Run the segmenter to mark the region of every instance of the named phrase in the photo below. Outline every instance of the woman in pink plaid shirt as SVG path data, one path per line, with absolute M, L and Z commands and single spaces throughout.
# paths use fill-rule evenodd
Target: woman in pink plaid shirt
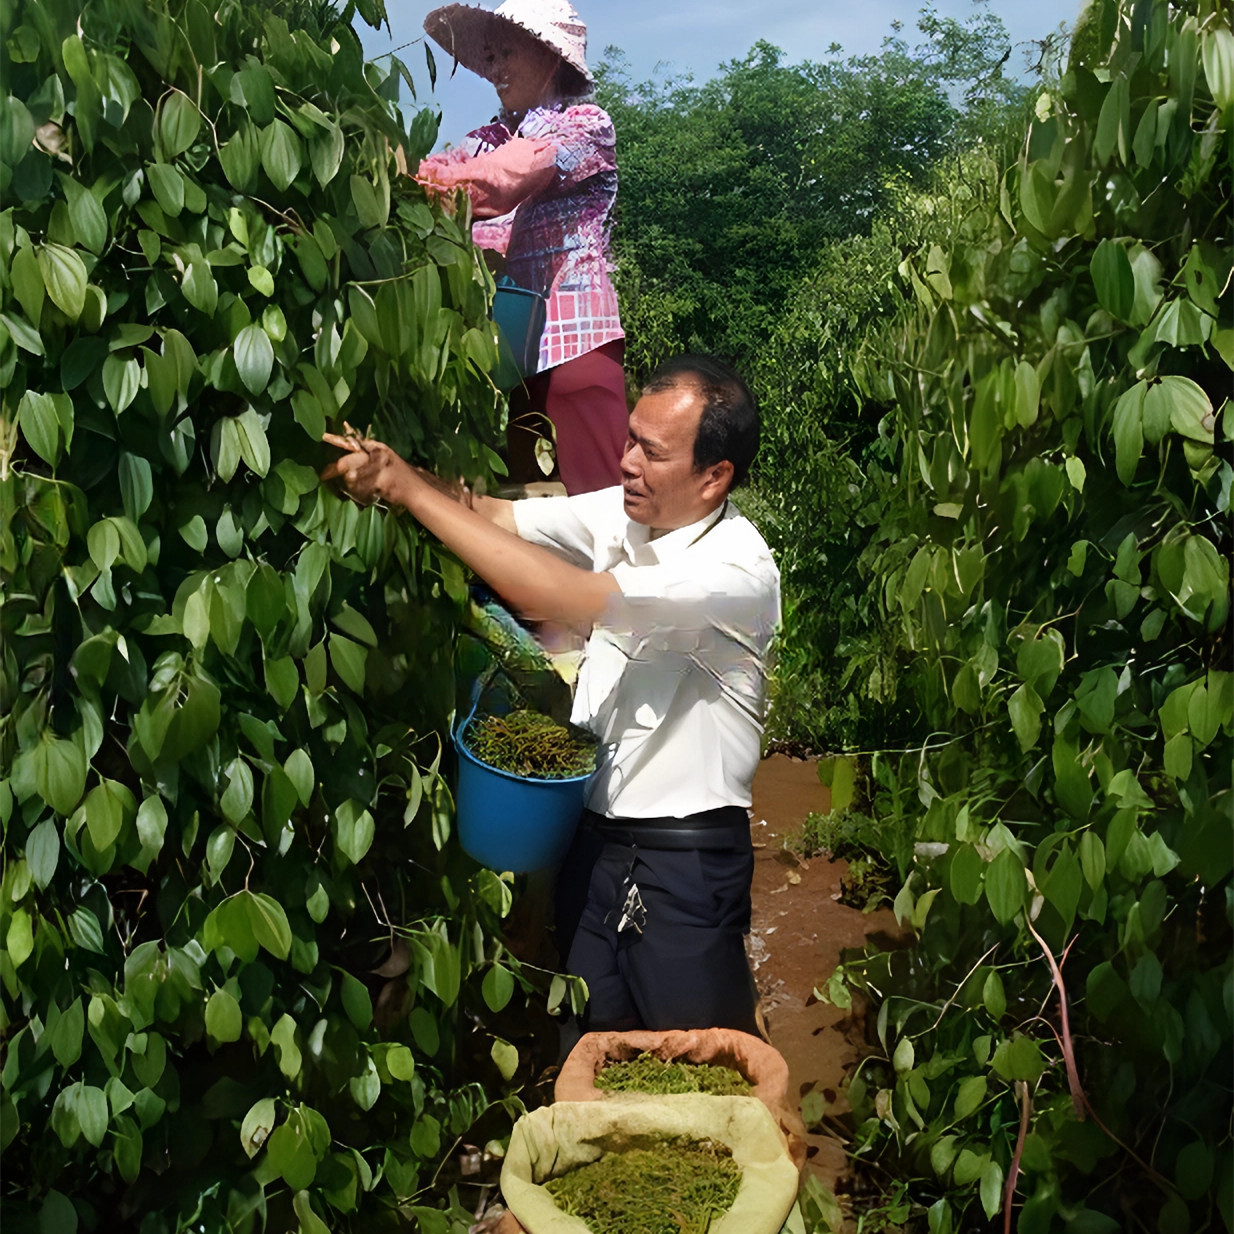
M 623 363 L 624 340 L 607 252 L 610 218 L 617 189 L 614 129 L 609 115 L 589 100 L 594 82 L 585 62 L 586 27 L 567 0 L 506 0 L 494 11 L 454 3 L 435 10 L 425 19 L 425 31 L 461 63 L 495 84 L 503 109 L 496 121 L 469 134 L 463 146 L 429 157 L 420 164 L 419 181 L 443 190 L 465 186 L 472 201 L 475 243 L 504 255 L 506 273 L 520 286 L 547 295 L 547 314 L 537 372 L 524 383 L 530 411 L 545 413 L 553 423 L 560 477 L 571 495 L 621 483 L 619 464 L 628 433 Z

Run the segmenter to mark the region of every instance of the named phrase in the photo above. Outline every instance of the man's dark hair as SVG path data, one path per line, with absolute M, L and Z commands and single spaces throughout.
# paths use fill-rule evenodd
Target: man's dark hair
M 733 465 L 732 490 L 744 482 L 759 446 L 760 422 L 756 401 L 745 381 L 727 364 L 713 356 L 686 354 L 668 360 L 659 365 L 642 388 L 644 393 L 656 393 L 686 385 L 696 387 L 704 404 L 694 445 L 694 467 L 699 470 L 727 460 Z

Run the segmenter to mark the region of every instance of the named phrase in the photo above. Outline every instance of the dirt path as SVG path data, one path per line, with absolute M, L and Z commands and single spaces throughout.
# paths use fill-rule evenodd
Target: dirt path
M 846 1114 L 849 1106 L 838 1090 L 847 1064 L 856 1060 L 863 1031 L 845 1012 L 819 1002 L 812 993 L 831 973 L 845 948 L 860 946 L 868 934 L 895 932 L 894 917 L 888 909 L 866 914 L 839 903 L 840 883 L 848 865 L 820 857 L 802 863 L 782 848 L 784 838 L 792 834 L 811 811 L 823 813 L 830 809 L 830 793 L 818 780 L 816 762 L 774 754 L 761 763 L 753 784 L 753 832 L 756 856 L 752 895 L 753 916 L 748 948 L 760 996 L 760 1005 L 770 1040 L 788 1062 L 792 1086 L 801 1097 L 812 1090 L 822 1093 L 828 1114 Z M 834 1191 L 846 1172 L 845 1147 L 838 1137 L 825 1128 L 810 1133 L 807 1165 Z

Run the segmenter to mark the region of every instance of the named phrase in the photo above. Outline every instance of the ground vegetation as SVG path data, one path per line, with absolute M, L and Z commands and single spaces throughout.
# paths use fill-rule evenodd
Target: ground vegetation
M 621 56 L 612 49 L 599 71 L 599 97 L 615 118 L 620 146 L 621 183 L 613 247 L 628 343 L 627 368 L 633 386 L 665 356 L 684 349 L 720 354 L 748 375 L 761 401 L 765 431 L 752 486 L 740 499 L 768 538 L 785 579 L 785 618 L 775 676 L 770 741 L 809 751 L 871 742 L 890 728 L 911 732 L 912 722 L 896 704 L 894 655 L 884 654 L 868 636 L 881 619 L 857 580 L 856 565 L 878 517 L 879 477 L 891 466 L 879 425 L 884 412 L 860 390 L 852 374 L 876 322 L 892 317 L 903 298 L 898 266 L 922 235 L 917 196 L 946 161 L 974 143 L 1007 145 L 1022 131 L 1027 87 L 1016 78 L 1017 52 L 998 17 L 983 4 L 964 22 L 924 10 L 913 35 L 896 27 L 876 55 L 848 56 L 837 46 L 824 61 L 790 64 L 781 50 L 763 42 L 701 86 L 665 70 L 648 82 L 634 83 Z

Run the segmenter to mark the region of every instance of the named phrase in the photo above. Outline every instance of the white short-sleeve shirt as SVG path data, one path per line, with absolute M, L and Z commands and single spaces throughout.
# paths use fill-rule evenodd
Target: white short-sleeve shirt
M 780 617 L 779 574 L 766 543 L 752 524 L 729 503 L 697 523 L 651 539 L 649 529 L 627 518 L 620 486 L 577 496 L 525 500 L 514 503 L 515 523 L 520 537 L 553 550 L 583 569 L 611 572 L 621 588 L 588 639 L 573 706 L 572 720 L 598 734 L 606 752 L 588 788 L 588 808 L 607 816 L 624 818 L 679 817 L 722 806 L 749 806 L 763 729 L 768 650 Z

